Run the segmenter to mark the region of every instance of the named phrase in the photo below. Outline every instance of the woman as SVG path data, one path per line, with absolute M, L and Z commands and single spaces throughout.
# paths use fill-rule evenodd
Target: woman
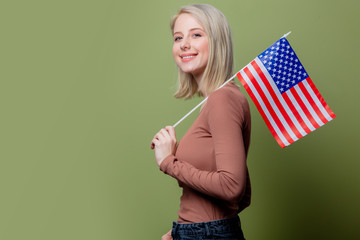
M 171 28 L 173 35 L 173 56 L 179 72 L 179 88 L 175 94 L 175 98 L 189 98 L 196 94 L 205 97 L 209 97 L 196 119 L 177 146 L 177 142 L 174 128 L 169 125 L 154 135 L 150 148 L 155 149 L 155 159 L 160 168 L 164 173 L 176 178 L 183 189 L 178 217 L 178 221 L 173 223 L 173 228 L 161 238 L 164 239 L 244 239 L 238 214 L 250 204 L 250 184 L 246 162 L 250 139 L 250 114 L 248 102 L 233 81 L 219 89 L 215 90 L 232 76 L 233 54 L 230 28 L 224 15 L 217 9 L 209 5 L 202 4 L 182 7 L 171 21 Z

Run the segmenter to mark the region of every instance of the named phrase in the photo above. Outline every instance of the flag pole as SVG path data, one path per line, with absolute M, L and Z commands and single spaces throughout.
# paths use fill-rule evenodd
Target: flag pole
M 285 38 L 292 32 L 290 31 L 282 36 L 284 37 L 282 38 Z
M 200 106 L 209 98 L 207 97 L 202 101 L 195 107 L 183 117 L 177 122 L 173 125 L 174 128 L 180 123 L 188 116 Z M 220 86 L 220 87 L 215 90 L 217 90 L 221 88 L 227 84 L 229 82 L 235 77 L 237 73 L 234 75 Z

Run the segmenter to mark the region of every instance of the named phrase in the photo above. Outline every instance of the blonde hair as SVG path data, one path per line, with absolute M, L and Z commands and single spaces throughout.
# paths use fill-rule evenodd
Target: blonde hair
M 181 14 L 186 13 L 190 14 L 199 21 L 208 37 L 209 43 L 209 58 L 205 69 L 204 74 L 199 86 L 191 73 L 185 73 L 178 67 L 178 88 L 174 96 L 177 98 L 183 98 L 187 99 L 192 97 L 196 93 L 200 96 L 202 96 L 202 92 L 207 95 L 215 90 L 228 79 L 232 76 L 233 64 L 233 53 L 231 31 L 227 20 L 221 11 L 210 5 L 206 4 L 196 4 L 182 7 L 172 18 L 170 24 L 171 31 L 173 33 L 176 20 Z

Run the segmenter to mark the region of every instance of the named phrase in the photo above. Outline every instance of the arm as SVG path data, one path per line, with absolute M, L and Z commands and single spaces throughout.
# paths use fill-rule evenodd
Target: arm
M 243 114 L 243 106 L 245 99 L 240 99 L 231 92 L 223 91 L 215 91 L 209 98 L 207 103 L 209 112 L 208 119 L 208 125 L 213 139 L 217 170 L 215 171 L 208 171 L 200 170 L 188 163 L 177 159 L 173 154 L 167 156 L 161 164 L 160 169 L 167 174 L 172 176 L 186 185 L 200 192 L 213 197 L 229 201 L 238 201 L 244 192 L 246 179 L 246 156 L 242 134 Z

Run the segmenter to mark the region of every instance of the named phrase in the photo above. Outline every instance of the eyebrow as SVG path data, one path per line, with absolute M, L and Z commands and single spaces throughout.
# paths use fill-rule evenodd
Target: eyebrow
M 193 28 L 189 30 L 191 31 L 196 30 L 200 30 L 204 32 L 205 31 L 201 28 Z M 173 34 L 173 35 L 181 33 L 182 32 L 176 32 L 174 33 Z

